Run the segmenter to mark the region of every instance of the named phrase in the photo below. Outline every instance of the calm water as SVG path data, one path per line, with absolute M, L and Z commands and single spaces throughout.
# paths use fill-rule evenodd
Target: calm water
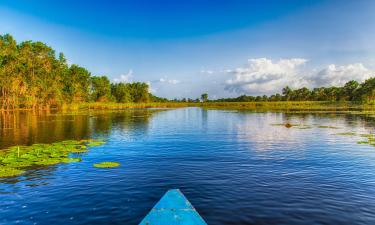
M 334 135 L 338 133 L 352 131 L 359 133 L 368 133 L 373 131 L 375 124 L 373 117 L 355 115 L 333 114 L 304 114 L 258 113 L 187 108 L 172 110 L 135 110 L 72 115 L 19 113 L 1 116 L 0 148 L 17 144 L 44 143 L 67 139 L 78 139 L 90 137 L 99 137 L 107 139 L 106 145 L 93 148 L 83 155 L 83 161 L 79 163 L 63 164 L 30 171 L 20 177 L 0 179 L 0 224 L 137 224 L 169 188 L 180 188 L 206 221 L 210 224 L 375 224 L 375 147 L 356 144 L 362 137 Z M 95 169 L 92 164 L 101 161 L 116 161 L 122 163 L 120 167 L 112 169 Z M 271 124 L 287 122 L 311 125 L 312 129 L 287 128 Z M 335 126 L 339 129 L 319 128 L 319 125 Z

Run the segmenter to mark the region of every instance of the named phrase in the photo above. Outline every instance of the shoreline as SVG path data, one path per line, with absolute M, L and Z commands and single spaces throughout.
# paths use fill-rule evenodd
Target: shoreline
M 73 111 L 98 110 L 134 109 L 171 108 L 196 107 L 199 107 L 207 109 L 223 109 L 246 110 L 253 110 L 272 111 L 276 110 L 289 111 L 363 111 L 375 111 L 375 105 L 373 104 L 352 102 L 338 102 L 316 101 L 281 101 L 279 102 L 199 102 L 201 103 L 193 102 L 161 102 L 139 103 L 100 103 L 96 102 L 92 103 L 84 103 L 66 104 L 60 107 L 39 109 L 25 108 L 10 109 L 8 110 L 0 109 L 0 112 L 32 111 L 62 111 L 60 112 Z

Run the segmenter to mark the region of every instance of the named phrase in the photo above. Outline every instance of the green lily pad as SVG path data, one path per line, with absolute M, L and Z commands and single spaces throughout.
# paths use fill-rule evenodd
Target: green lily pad
M 82 160 L 79 158 L 65 158 L 67 159 L 62 159 L 61 162 L 66 163 L 70 163 L 79 162 Z
M 338 129 L 338 127 L 330 126 L 322 125 L 316 126 L 319 128 L 332 129 Z
M 343 132 L 341 133 L 336 133 L 335 135 L 350 136 L 354 136 L 357 134 L 353 132 Z
M 99 168 L 111 168 L 120 166 L 120 163 L 116 162 L 103 162 L 99 163 L 93 164 L 94 167 Z
M 10 177 L 19 175 L 25 172 L 24 170 L 21 170 L 13 168 L 0 166 L 0 177 Z
M 104 144 L 105 142 L 101 140 L 83 140 L 79 141 L 73 140 L 66 140 L 66 141 L 51 143 L 53 144 L 34 144 L 30 146 L 14 146 L 4 150 L 0 150 L 0 178 L 2 174 L 14 174 L 16 175 L 22 171 L 18 168 L 25 168 L 35 166 L 44 166 L 53 165 L 61 163 L 69 163 L 78 162 L 82 160 L 79 158 L 71 158 L 71 153 L 83 153 L 88 151 L 88 147 L 97 146 Z

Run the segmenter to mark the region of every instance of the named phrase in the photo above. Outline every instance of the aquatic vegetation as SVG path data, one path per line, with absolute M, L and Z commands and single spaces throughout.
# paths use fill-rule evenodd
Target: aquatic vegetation
M 291 128 L 293 125 L 289 123 L 285 123 L 287 124 L 283 125 L 287 128 Z
M 102 145 L 106 142 L 100 141 L 91 141 L 86 144 L 88 147 L 93 147 Z
M 1 166 L 0 167 L 0 178 L 3 177 L 7 177 L 16 176 L 21 174 L 25 172 L 24 170 L 23 170 L 12 168 Z
M 0 152 L 0 177 L 15 176 L 25 171 L 19 169 L 24 168 L 35 166 L 44 166 L 53 165 L 61 163 L 72 163 L 81 161 L 81 158 L 75 158 L 69 157 L 73 154 L 87 152 L 87 147 L 99 146 L 105 143 L 104 141 L 100 140 L 93 140 L 83 140 L 79 141 L 75 140 L 68 140 L 54 143 L 50 144 L 34 144 L 30 146 L 14 146 Z
M 316 126 L 319 128 L 332 129 L 338 129 L 338 127 L 333 126 L 321 125 Z
M 273 126 L 282 126 L 288 128 L 290 128 L 295 127 L 299 129 L 310 129 L 313 127 L 309 125 L 299 124 L 295 124 L 287 122 L 288 123 L 280 123 L 270 124 Z
M 67 158 L 60 161 L 63 163 L 69 163 L 80 162 L 81 160 L 81 158 Z
M 93 164 L 94 167 L 99 168 L 111 168 L 120 166 L 120 163 L 116 162 L 103 162 L 99 163 Z
M 354 136 L 357 134 L 353 132 L 343 132 L 341 133 L 336 133 L 335 135 L 350 136 Z
M 373 137 L 373 134 L 360 134 L 361 137 L 365 137 L 368 138 Z
M 362 134 L 359 136 L 367 138 L 367 140 L 358 141 L 357 144 L 368 144 L 374 146 L 375 146 L 375 136 L 374 138 L 373 134 Z
M 283 126 L 287 128 L 290 128 L 296 126 L 302 126 L 299 124 L 293 124 L 288 122 L 286 123 L 280 123 L 270 124 L 273 126 Z
M 308 125 L 304 125 L 297 128 L 300 129 L 310 129 L 313 127 Z

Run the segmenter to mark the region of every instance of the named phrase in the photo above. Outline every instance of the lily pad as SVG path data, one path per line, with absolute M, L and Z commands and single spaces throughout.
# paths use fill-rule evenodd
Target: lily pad
M 24 170 L 17 169 L 13 168 L 0 166 L 0 177 L 10 177 L 19 175 L 25 172 Z
M 104 144 L 105 142 L 101 140 L 83 140 L 79 141 L 73 140 L 66 140 L 66 141 L 51 143 L 53 144 L 34 144 L 30 146 L 14 146 L 4 150 L 0 151 L 0 170 L 1 168 L 0 174 L 7 174 L 7 176 L 15 176 L 19 173 L 21 173 L 19 168 L 25 168 L 35 166 L 44 166 L 53 165 L 61 163 L 67 163 L 78 162 L 82 160 L 79 158 L 71 158 L 71 154 L 79 153 L 83 153 L 88 151 L 87 147 L 94 146 L 98 146 Z
M 343 132 L 341 133 L 336 133 L 335 135 L 350 136 L 354 136 L 357 134 L 353 132 Z
M 333 129 L 338 129 L 338 127 L 324 125 L 320 125 L 316 127 L 320 128 Z
M 111 168 L 120 166 L 120 163 L 116 162 L 103 162 L 99 163 L 93 164 L 94 167 L 99 168 Z

